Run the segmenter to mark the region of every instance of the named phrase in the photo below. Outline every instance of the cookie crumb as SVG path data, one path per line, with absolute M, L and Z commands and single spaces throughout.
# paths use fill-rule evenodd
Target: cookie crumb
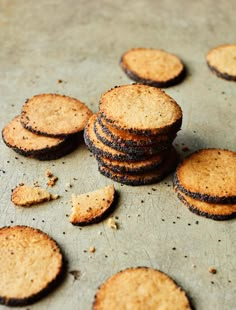
M 118 225 L 115 221 L 114 218 L 109 218 L 107 223 L 109 227 L 109 228 L 117 230 L 118 229 Z
M 94 253 L 96 250 L 94 246 L 90 246 L 89 251 L 90 253 Z
M 209 273 L 214 274 L 218 273 L 217 272 L 216 268 L 212 267 L 211 267 L 208 269 Z
M 51 187 L 55 186 L 56 183 L 58 179 L 58 177 L 54 176 L 50 177 L 50 178 L 47 183 L 48 188 L 49 187 Z
M 53 175 L 53 173 L 49 170 L 47 169 L 45 172 L 46 177 L 51 178 Z

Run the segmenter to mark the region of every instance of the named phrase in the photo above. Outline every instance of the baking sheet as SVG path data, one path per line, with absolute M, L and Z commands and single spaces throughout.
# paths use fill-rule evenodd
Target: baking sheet
M 39 2 L 0 0 L 0 83 L 1 105 L 0 122 L 1 128 L 16 115 L 20 113 L 21 107 L 27 98 L 40 93 L 59 93 L 78 98 L 89 106 L 94 112 L 98 112 L 98 102 L 102 93 L 114 86 L 132 82 L 124 75 L 118 64 L 121 54 L 131 47 L 145 47 L 162 48 L 181 56 L 188 69 L 187 78 L 180 84 L 165 90 L 182 106 L 184 118 L 182 129 L 174 143 L 184 157 L 189 154 L 181 150 L 185 145 L 192 151 L 205 147 L 217 147 L 235 150 L 236 132 L 236 84 L 218 78 L 210 72 L 205 63 L 205 54 L 211 48 L 222 43 L 235 43 L 236 16 L 236 1 L 215 1 L 207 0 L 196 2 L 184 0 L 178 1 L 81 1 L 71 0 L 67 1 L 43 0 Z M 70 200 L 72 192 L 77 194 L 97 189 L 113 182 L 98 173 L 96 162 L 82 143 L 74 153 L 56 161 L 42 162 L 22 157 L 6 147 L 1 140 L 0 145 L 0 205 L 1 209 L 0 226 L 18 224 L 36 227 L 47 233 L 59 243 L 68 262 L 68 271 L 79 270 L 79 277 L 76 281 L 69 272 L 61 286 L 41 301 L 22 309 L 91 309 L 94 295 L 98 286 L 111 275 L 127 267 L 136 266 L 147 266 L 160 269 L 168 274 L 187 291 L 196 309 L 235 309 L 235 282 L 236 278 L 235 267 L 236 248 L 235 237 L 235 221 L 217 222 L 193 215 L 178 200 L 172 188 L 172 176 L 167 177 L 163 182 L 149 186 L 131 187 L 114 183 L 121 195 L 114 214 L 120 227 L 116 232 L 109 228 L 105 222 L 82 228 L 72 226 L 67 219 L 71 209 Z M 61 199 L 40 205 L 29 209 L 15 208 L 10 200 L 11 189 L 21 182 L 28 184 L 38 181 L 41 186 L 46 186 L 45 169 L 49 169 L 60 179 L 50 191 L 62 195 Z M 213 266 L 218 270 L 214 276 L 207 270 Z M 88 253 L 89 246 L 97 248 L 95 253 Z M 72 188 L 67 188 L 66 183 L 71 183 Z

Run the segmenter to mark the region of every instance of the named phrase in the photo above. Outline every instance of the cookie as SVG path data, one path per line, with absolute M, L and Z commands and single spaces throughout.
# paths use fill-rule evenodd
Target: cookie
M 22 109 L 21 116 L 21 122 L 25 128 L 33 132 L 47 136 L 57 137 L 61 137 L 76 133 L 77 133 L 83 130 L 88 120 L 92 114 L 90 110 L 85 104 L 78 100 L 73 98 L 56 94 L 41 94 L 33 97 L 27 101 L 24 105 Z
M 28 207 L 34 205 L 47 201 L 53 200 L 58 198 L 59 196 L 58 195 L 54 195 L 48 192 L 47 190 L 40 187 L 23 185 L 18 185 L 13 191 L 11 196 L 11 200 L 15 205 L 20 206 Z
M 63 273 L 63 256 L 56 242 L 43 232 L 37 229 L 25 226 L 15 226 L 11 227 L 5 227 L 0 229 L 0 272 L 1 276 L 0 287 L 0 303 L 9 306 L 21 306 L 33 303 L 48 293 L 59 281 Z
M 66 139 L 66 143 L 64 144 L 60 147 L 53 151 L 49 151 L 44 153 L 39 153 L 35 154 L 32 156 L 30 157 L 37 159 L 41 161 L 55 160 L 65 156 L 76 150 L 79 144 L 80 140 L 77 133 L 73 135 L 71 135 L 67 138 Z
M 168 87 L 174 85 L 178 83 L 184 78 L 185 74 L 185 68 L 183 62 L 175 55 L 160 49 L 144 48 L 133 48 L 124 53 L 121 58 L 120 65 L 124 72 L 133 80 L 139 83 L 145 84 L 157 87 Z
M 133 147 L 142 146 L 151 146 L 156 144 L 165 143 L 172 141 L 176 137 L 176 133 L 169 133 L 165 135 L 136 135 L 124 130 L 118 129 L 106 122 L 106 121 L 99 113 L 98 115 L 97 122 L 100 126 L 103 131 L 107 135 L 113 140 L 117 142 L 118 143 L 123 144 L 127 146 L 135 146 Z
M 89 120 L 88 123 L 85 128 L 84 133 L 84 140 L 87 146 L 92 153 L 96 156 L 101 156 L 110 159 L 114 160 L 131 161 L 138 161 L 141 157 L 142 159 L 142 155 L 136 154 L 130 154 L 118 151 L 106 145 L 99 140 L 96 135 L 94 131 L 94 124 L 97 118 L 97 115 L 93 115 Z
M 81 226 L 99 222 L 111 211 L 111 207 L 115 197 L 115 189 L 113 185 L 110 185 L 95 191 L 79 195 L 72 195 L 72 204 L 73 208 L 70 217 L 70 222 L 75 225 L 79 225 Z
M 189 210 L 198 215 L 209 218 L 215 220 L 225 220 L 230 219 L 236 217 L 236 204 L 223 204 L 209 203 L 192 198 L 181 192 L 177 190 L 177 195 L 180 200 L 189 208 Z
M 236 152 L 219 149 L 203 149 L 194 153 L 185 159 L 178 167 L 175 174 L 174 183 L 178 190 L 193 198 L 207 202 L 214 203 L 229 203 L 233 204 L 236 203 Z
M 166 274 L 158 270 L 146 267 L 137 267 L 135 268 L 128 268 L 112 276 L 103 283 L 99 288 L 95 296 L 93 306 L 93 310 L 120 309 L 138 309 L 155 310 L 162 309 L 171 310 L 173 309 L 178 310 L 191 309 L 191 305 L 185 292 Z
M 94 131 L 98 139 L 104 144 L 118 151 L 119 151 L 130 154 L 143 155 L 152 155 L 169 148 L 172 142 L 168 140 L 167 142 L 148 146 L 130 146 L 123 143 L 117 142 L 118 141 L 112 139 L 109 135 L 104 132 L 101 127 L 97 121 L 95 121 L 94 126 Z
M 100 156 L 96 156 L 97 161 L 101 164 L 100 165 L 104 166 L 115 172 L 122 172 L 120 173 L 126 172 L 132 174 L 149 171 L 156 168 L 160 166 L 164 160 L 165 156 L 167 156 L 168 152 L 169 151 L 165 151 L 154 155 L 147 159 L 134 162 L 130 161 L 129 162 L 125 161 L 119 161 L 108 159 L 104 157 Z
M 64 146 L 67 142 L 66 138 L 53 138 L 35 134 L 25 129 L 22 125 L 20 121 L 20 116 L 17 116 L 4 127 L 2 131 L 2 136 L 3 140 L 7 146 L 11 148 L 16 152 L 24 156 L 32 156 L 44 153 L 53 152 L 60 148 Z
M 177 154 L 171 154 L 164 162 L 162 165 L 158 166 L 158 168 L 146 172 L 134 174 L 127 173 L 115 172 L 108 168 L 104 166 L 99 164 L 98 168 L 100 173 L 105 176 L 117 182 L 128 185 L 135 186 L 150 184 L 159 182 L 163 179 L 171 172 L 176 168 L 177 162 L 177 158 L 178 160 Z
M 103 94 L 100 100 L 100 113 L 106 120 L 109 123 L 113 126 L 119 129 L 126 130 L 132 133 L 144 135 L 167 134 L 165 133 L 176 132 L 180 129 L 182 122 L 182 111 L 180 107 L 173 99 L 160 89 L 145 85 L 136 84 L 134 85 L 125 85 L 117 87 Z
M 222 78 L 228 80 L 236 81 L 236 44 L 224 44 L 226 45 L 221 45 L 214 48 L 209 51 L 206 56 L 207 63 L 209 67 L 217 76 Z

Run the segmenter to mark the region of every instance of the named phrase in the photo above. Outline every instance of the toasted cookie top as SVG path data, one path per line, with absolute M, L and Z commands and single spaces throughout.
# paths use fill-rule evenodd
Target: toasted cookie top
M 53 195 L 47 191 L 47 190 L 37 186 L 19 185 L 13 191 L 11 197 L 12 202 L 16 205 L 18 206 L 22 206 L 27 207 L 41 203 L 47 201 L 53 200 L 58 198 L 59 196 L 57 195 Z
M 164 92 L 157 88 L 139 84 L 133 85 L 125 85 L 117 87 L 103 94 L 100 100 L 100 112 L 105 119 L 115 127 L 129 131 L 138 134 L 154 134 L 168 132 L 174 129 L 179 130 L 182 120 L 182 111 L 179 105 L 169 96 Z
M 0 303 L 14 306 L 27 304 L 32 302 L 40 297 L 58 277 L 62 270 L 63 260 L 61 252 L 55 241 L 41 231 L 27 226 L 15 226 L 11 227 L 5 227 L 0 229 L 0 272 L 1 276 L 0 287 Z
M 20 121 L 20 116 L 17 116 L 4 127 L 2 131 L 2 136 L 5 143 L 10 147 L 14 149 L 18 149 L 20 153 L 21 150 L 25 154 L 33 154 L 44 151 L 53 149 L 58 147 L 64 143 L 65 139 L 61 138 L 57 138 L 49 137 L 44 136 L 33 133 L 23 127 Z
M 73 209 L 70 218 L 70 223 L 77 225 L 84 225 L 91 224 L 98 221 L 102 219 L 102 217 L 111 206 L 114 199 L 115 194 L 115 190 L 114 185 L 110 185 L 103 188 L 90 192 L 84 194 L 78 195 L 72 194 L 72 203 Z
M 236 44 L 224 44 L 226 45 L 221 45 L 216 47 L 212 49 L 208 52 L 206 57 L 207 63 L 212 70 L 219 76 L 226 79 L 231 80 L 236 80 Z
M 236 202 L 236 152 L 219 149 L 203 149 L 194 153 L 185 159 L 179 166 L 176 171 L 175 178 L 175 184 L 180 191 L 194 198 L 208 202 L 224 203 L 232 203 Z
M 27 101 L 24 105 L 22 109 L 21 117 L 21 121 L 24 127 L 31 131 L 41 134 L 49 136 L 65 136 L 71 134 L 76 133 L 83 130 L 89 118 L 93 114 L 90 110 L 85 104 L 78 100 L 73 98 L 61 95 L 55 94 L 41 94 L 33 97 Z
M 122 68 L 127 74 L 131 78 L 136 81 L 144 83 L 144 84 L 153 85 L 160 87 L 171 86 L 167 84 L 171 81 L 175 84 L 176 78 L 180 76 L 184 70 L 184 66 L 181 60 L 175 55 L 159 49 L 143 48 L 133 48 L 124 53 L 122 56 L 120 64 Z
M 118 309 L 122 310 L 129 309 L 138 309 L 153 310 L 162 309 L 171 310 L 173 309 L 178 310 L 191 309 L 189 301 L 185 293 L 170 277 L 158 270 L 145 267 L 140 267 L 136 268 L 129 268 L 118 273 L 109 278 L 106 282 L 101 285 L 96 294 L 93 306 L 93 310 Z

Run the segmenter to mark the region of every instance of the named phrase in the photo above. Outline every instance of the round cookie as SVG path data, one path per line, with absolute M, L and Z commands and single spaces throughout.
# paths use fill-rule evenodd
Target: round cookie
M 207 202 L 218 203 L 236 203 L 236 152 L 219 149 L 203 149 L 194 153 L 185 159 L 178 167 L 175 174 L 174 182 L 177 189 L 193 198 Z
M 178 83 L 183 79 L 185 74 L 185 70 L 184 65 L 180 59 L 175 55 L 159 49 L 145 48 L 134 48 L 129 50 L 122 55 L 120 63 L 121 67 L 128 76 L 133 80 L 140 83 L 149 85 L 157 87 L 168 87 L 174 85 Z
M 125 161 L 118 161 L 110 159 L 100 156 L 96 156 L 97 161 L 101 164 L 100 165 L 104 166 L 115 172 L 127 173 L 134 174 L 142 172 L 144 172 L 152 170 L 160 166 L 164 160 L 165 156 L 167 156 L 168 151 L 165 151 L 154 155 L 147 159 L 134 162 L 130 161 L 129 162 Z
M 107 158 L 110 159 L 121 161 L 138 161 L 141 157 L 143 160 L 143 156 L 142 156 L 138 154 L 130 154 L 119 151 L 116 150 L 102 143 L 97 137 L 94 131 L 94 125 L 96 121 L 97 117 L 96 113 L 89 119 L 88 123 L 85 128 L 84 133 L 84 140 L 89 150 L 96 156 L 102 156 Z
M 58 282 L 63 269 L 63 258 L 60 250 L 56 242 L 43 232 L 34 228 L 23 226 L 13 226 L 11 227 L 5 227 L 0 229 L 0 272 L 1 276 L 0 287 L 0 303 L 10 306 L 23 306 L 34 302 L 47 293 Z
M 134 174 L 125 172 L 115 172 L 112 170 L 104 166 L 99 164 L 98 167 L 100 173 L 105 176 L 117 182 L 128 185 L 135 186 L 150 184 L 156 183 L 161 181 L 162 180 L 172 171 L 176 168 L 178 157 L 176 153 L 174 152 L 175 153 L 171 153 L 169 157 L 159 166 L 157 168 L 150 171 L 142 172 Z
M 215 220 L 227 220 L 236 217 L 236 204 L 223 204 L 209 203 L 192 198 L 181 192 L 177 190 L 177 195 L 180 200 L 189 208 L 189 210 L 198 215 L 209 218 Z
M 118 151 L 119 151 L 130 154 L 145 155 L 152 155 L 164 150 L 168 149 L 172 143 L 172 139 L 171 141 L 170 139 L 164 143 L 155 144 L 147 146 L 130 146 L 123 143 L 117 142 L 118 141 L 112 139 L 112 137 L 107 134 L 107 133 L 103 131 L 99 123 L 96 121 L 94 124 L 94 131 L 97 137 L 101 142 L 110 147 Z
M 166 134 L 167 135 L 136 135 L 124 130 L 118 129 L 112 126 L 108 123 L 106 121 L 99 113 L 98 115 L 97 122 L 105 133 L 107 135 L 112 139 L 118 143 L 123 144 L 127 146 L 135 146 L 133 147 L 142 146 L 151 146 L 154 144 L 166 143 L 167 142 L 174 139 L 176 137 L 176 133 L 175 132 Z
M 41 94 L 35 96 L 28 100 L 24 105 L 22 109 L 21 116 L 21 121 L 24 127 L 29 130 L 33 132 L 47 136 L 57 137 L 61 137 L 76 133 L 83 130 L 88 120 L 92 114 L 90 110 L 85 104 L 78 100 L 73 98 L 61 95 L 55 94 Z
M 119 129 L 126 130 L 132 133 L 148 135 L 163 134 L 179 130 L 182 123 L 182 111 L 179 105 L 173 99 L 160 89 L 146 85 L 136 84 L 134 85 L 125 85 L 114 88 L 103 94 L 100 100 L 100 112 L 107 122 Z
M 209 51 L 206 56 L 207 63 L 210 69 L 218 76 L 227 80 L 229 80 L 236 81 L 236 44 L 224 44 L 226 45 L 221 45 L 214 48 Z
M 2 136 L 3 140 L 7 146 L 11 148 L 16 152 L 24 156 L 37 156 L 37 155 L 56 151 L 61 148 L 67 144 L 67 138 L 58 138 L 48 137 L 36 134 L 29 131 L 23 127 L 20 121 L 20 116 L 17 116 L 4 127 L 2 131 Z
M 169 276 L 158 270 L 145 267 L 138 267 L 134 268 L 128 268 L 112 276 L 101 285 L 96 293 L 93 305 L 93 310 L 122 309 L 138 309 L 153 310 L 162 309 L 171 310 L 173 309 L 178 310 L 191 309 L 190 303 L 185 293 Z

